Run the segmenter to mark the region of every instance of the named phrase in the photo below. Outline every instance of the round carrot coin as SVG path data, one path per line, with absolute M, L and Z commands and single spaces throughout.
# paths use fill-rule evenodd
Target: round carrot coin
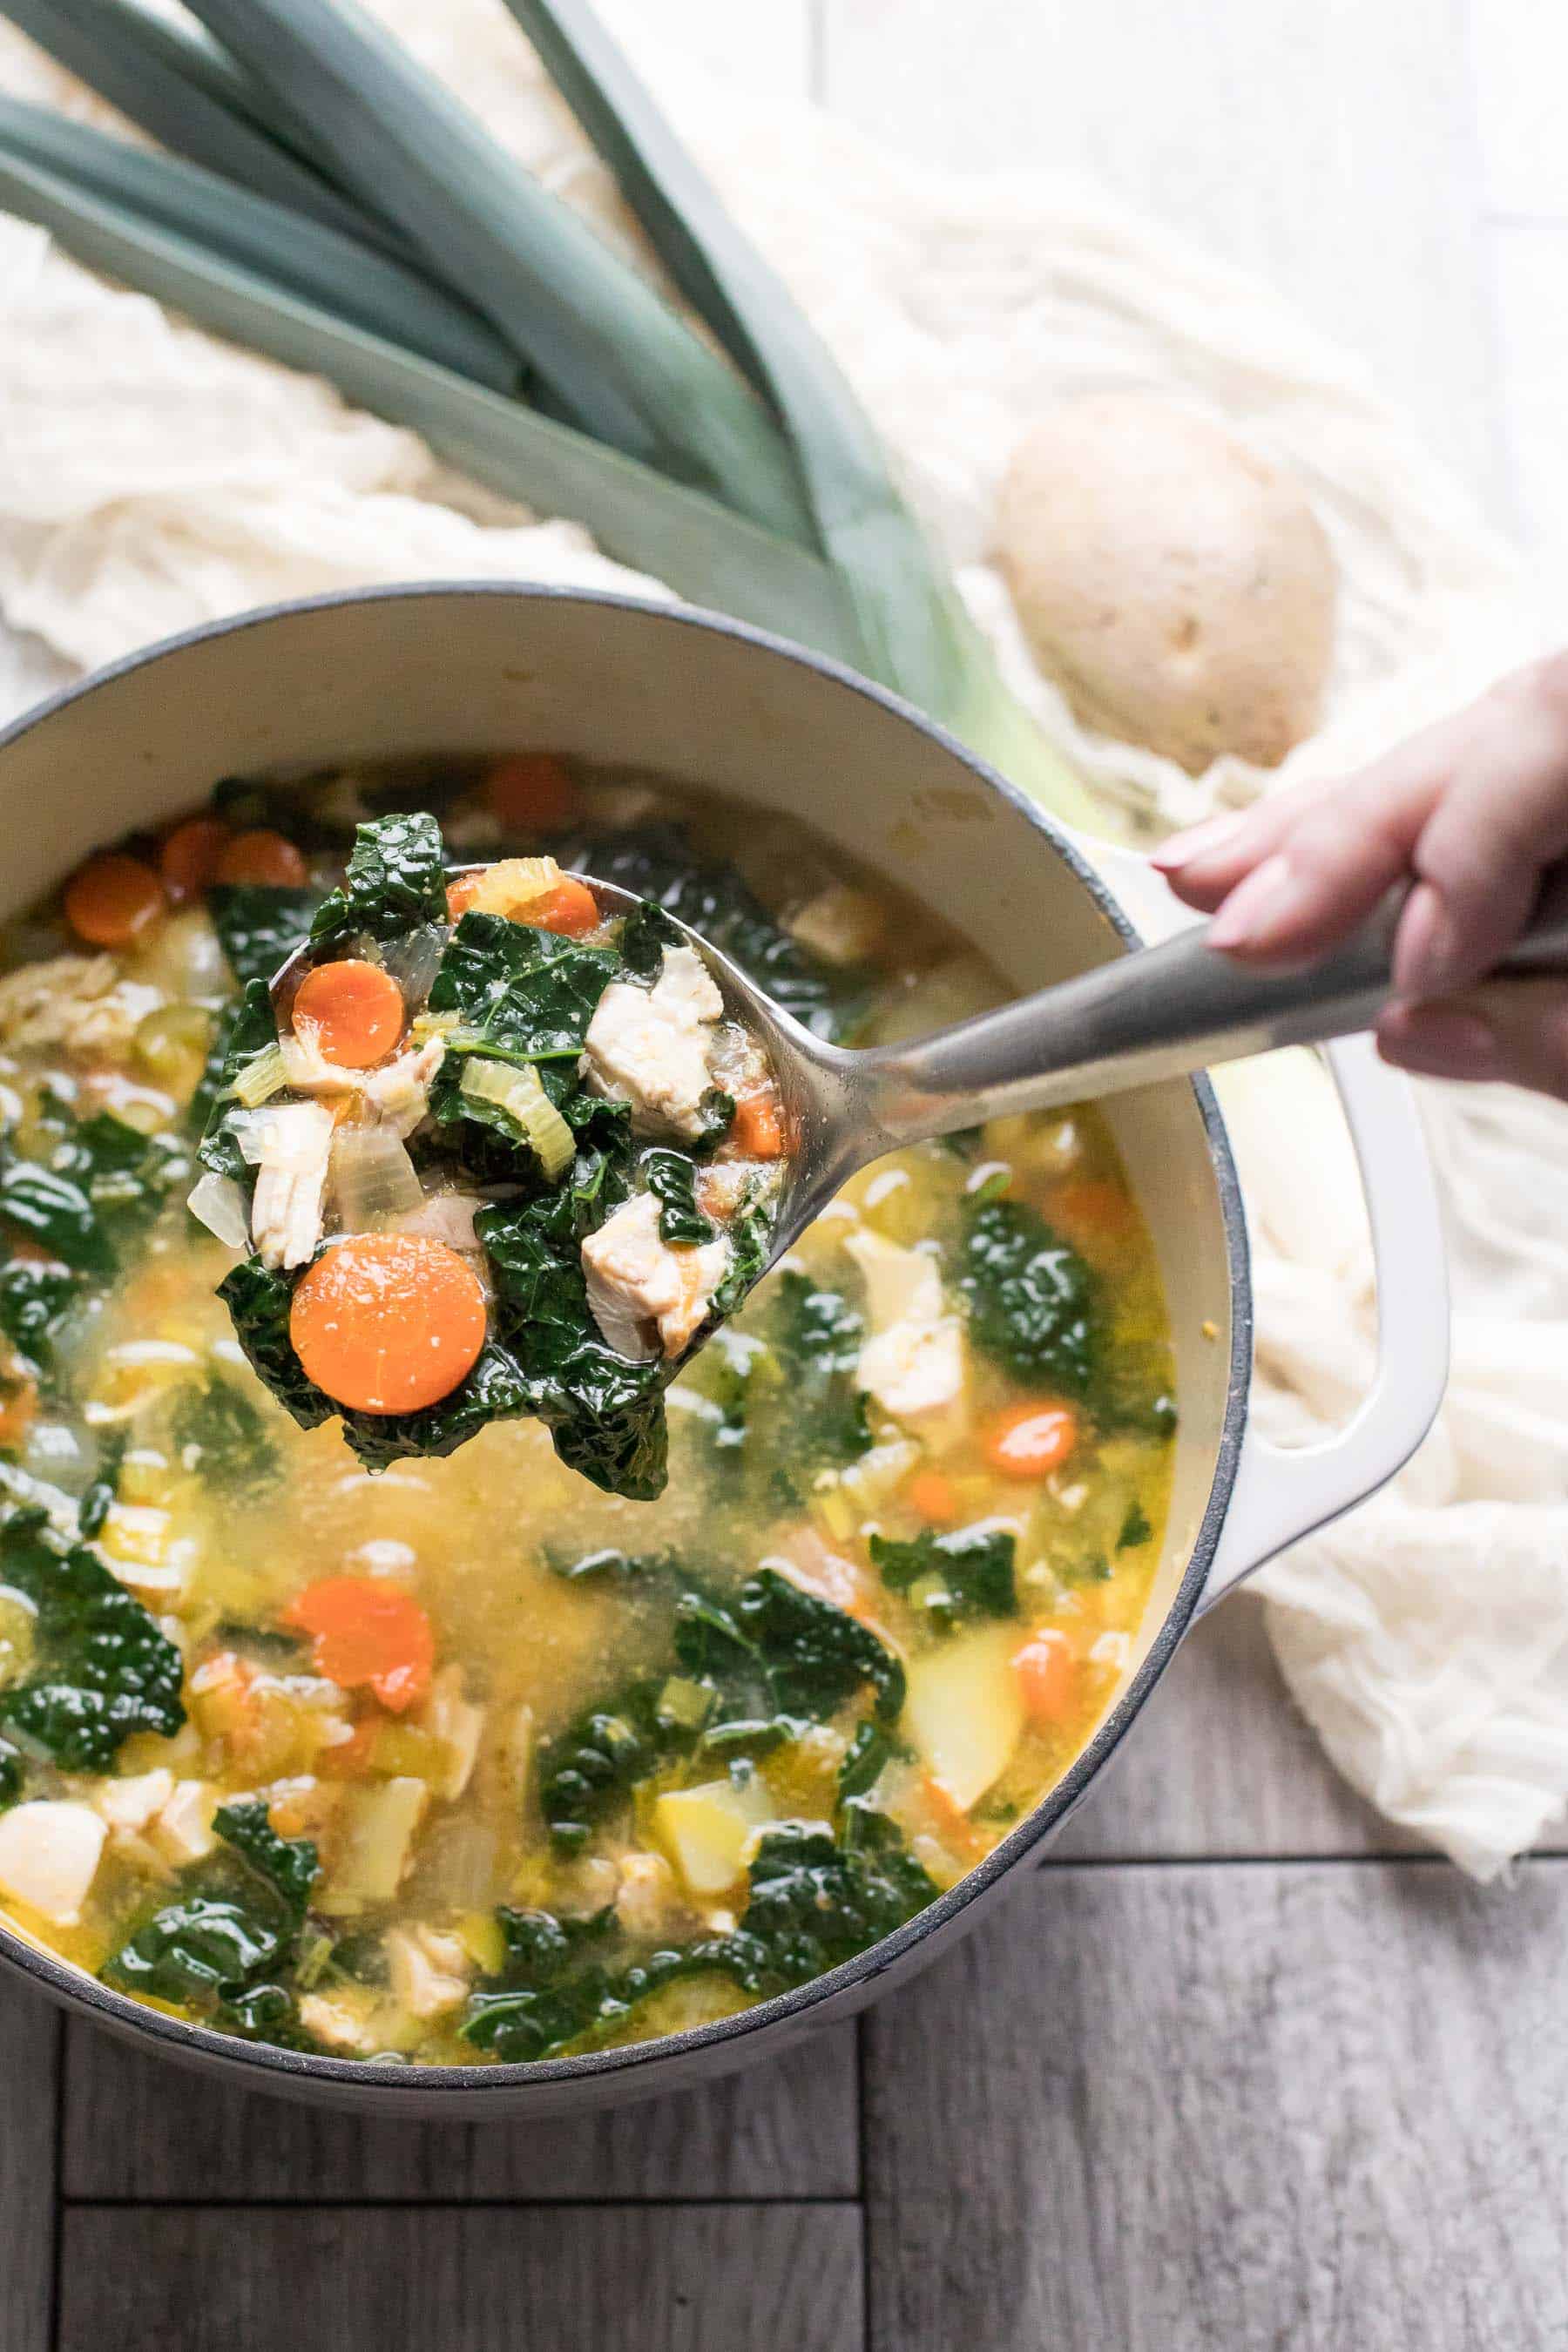
M 309 868 L 300 850 L 281 834 L 268 828 L 256 828 L 235 835 L 223 845 L 216 862 L 216 879 L 227 884 L 299 887 L 309 881 Z
M 482 788 L 485 803 L 501 823 L 529 829 L 552 829 L 569 823 L 574 811 L 576 796 L 569 772 L 561 759 L 552 753 L 531 752 L 502 757 L 488 770 Z
M 292 1020 L 297 1032 L 312 1035 L 324 1060 L 340 1067 L 363 1069 L 377 1064 L 395 1047 L 404 1032 L 405 1011 L 402 991 L 389 971 L 362 960 L 347 959 L 319 965 L 307 973 L 293 999 Z
M 440 1401 L 464 1380 L 480 1353 L 487 1334 L 485 1297 L 476 1275 L 455 1250 L 426 1237 L 361 1234 L 331 1247 L 306 1273 L 294 1289 L 289 1334 L 308 1377 L 340 1405 L 377 1415 L 416 1412 Z
M 1070 1706 L 1077 1685 L 1078 1660 L 1065 1634 L 1049 1628 L 1038 1630 L 1014 1654 L 1011 1663 L 1026 1714 L 1037 1723 L 1058 1720 Z
M 163 842 L 159 861 L 161 876 L 170 901 L 178 905 L 203 895 L 217 877 L 220 856 L 230 837 L 229 827 L 217 818 L 198 816 L 176 826 Z
M 1076 1446 L 1079 1434 L 1078 1418 L 1071 1407 L 1053 1399 L 1019 1404 L 1005 1411 L 991 1423 L 984 1440 L 984 1454 L 991 1465 L 1006 1475 L 1021 1479 L 1042 1479 L 1066 1461 Z
M 64 895 L 65 912 L 72 929 L 88 943 L 103 949 L 121 950 L 134 945 L 167 911 L 168 898 L 159 875 L 143 861 L 122 853 L 108 853 L 90 859 L 68 881 Z
M 344 1574 L 322 1579 L 300 1594 L 283 1613 L 283 1622 L 311 1634 L 313 1661 L 318 1672 L 344 1688 L 369 1687 L 384 1706 L 399 1713 L 427 1693 L 434 1665 L 435 1640 L 428 1615 L 415 1598 L 396 1585 L 374 1578 Z
M 567 877 L 539 898 L 518 908 L 518 919 L 529 925 L 567 936 L 581 937 L 597 929 L 602 919 L 596 898 L 585 884 Z

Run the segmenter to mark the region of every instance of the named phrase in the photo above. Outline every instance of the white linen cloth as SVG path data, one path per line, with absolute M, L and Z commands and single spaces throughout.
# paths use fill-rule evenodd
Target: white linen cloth
M 1245 801 L 1300 773 L 1331 774 L 1461 698 L 1535 648 L 1537 631 L 1512 559 L 1479 527 L 1467 499 L 1342 356 L 1261 288 L 1078 183 L 1031 172 L 965 178 L 901 164 L 818 114 L 722 92 L 658 47 L 630 0 L 604 10 L 742 224 L 779 268 L 846 366 L 960 569 L 964 590 L 1026 699 L 1122 814 L 1159 830 Z M 1568 1803 L 1568 1224 L 1561 1202 L 1568 1112 L 1508 1092 L 1421 1089 L 1449 1209 L 1456 1291 L 1455 1379 L 1435 1436 L 1391 1490 L 1264 1573 L 1272 1636 L 1289 1685 L 1342 1770 L 1381 1809 L 1486 1878 L 1542 1834 Z M 71 665 L 93 665 L 172 630 L 269 600 L 371 582 L 487 574 L 662 591 L 602 558 L 572 518 L 535 517 L 455 479 L 413 436 L 350 409 L 329 387 L 222 343 L 79 269 L 31 226 L 0 215 L 0 610 Z M 1196 781 L 1153 755 L 1084 735 L 1033 667 L 987 551 L 995 487 L 1017 435 L 1053 397 L 1107 386 L 1159 389 L 1217 415 L 1302 481 L 1332 540 L 1343 579 L 1340 651 L 1325 728 L 1276 775 L 1225 761 Z M 1366 1380 L 1375 1329 L 1364 1229 L 1315 1066 L 1297 1055 L 1226 1083 L 1258 1250 L 1260 1413 L 1273 1431 L 1310 1433 L 1343 1412 Z M 629 221 L 499 0 L 370 0 L 374 11 L 466 97 L 522 160 L 650 269 Z M 0 28 L 0 88 L 124 128 L 9 28 Z M 1303 1182 L 1302 1126 L 1321 1139 Z

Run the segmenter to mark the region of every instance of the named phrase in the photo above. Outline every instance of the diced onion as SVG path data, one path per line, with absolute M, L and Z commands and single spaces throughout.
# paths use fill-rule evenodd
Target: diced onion
M 489 866 L 468 886 L 465 910 L 511 917 L 525 914 L 527 908 L 553 889 L 563 877 L 560 866 L 552 856 L 504 859 Z
M 234 1082 L 234 1094 L 248 1108 L 257 1108 L 283 1088 L 288 1080 L 283 1054 L 279 1043 L 275 1040 L 239 1069 Z
M 201 1177 L 189 1194 L 186 1204 L 192 1215 L 227 1247 L 246 1251 L 249 1244 L 248 1214 L 244 1198 L 235 1180 L 208 1171 Z
M 380 958 L 384 968 L 398 983 L 409 1012 L 417 1013 L 425 1004 L 442 956 L 448 933 L 444 927 L 427 924 L 417 928 L 405 936 L 384 944 Z
M 532 1066 L 517 1066 L 476 1057 L 464 1063 L 460 1091 L 471 1098 L 495 1103 L 518 1125 L 535 1151 L 547 1179 L 558 1178 L 574 1160 L 576 1147 L 571 1128 L 545 1092 Z
M 432 1013 L 426 1011 L 416 1014 L 410 1026 L 410 1040 L 416 1047 L 436 1037 L 449 1038 L 460 1028 L 460 1016 L 455 1012 Z
M 331 1162 L 331 1181 L 335 1215 L 343 1231 L 356 1233 L 371 1230 L 383 1219 L 400 1216 L 423 1205 L 424 1192 L 405 1144 L 386 1129 L 375 1127 L 339 1127 L 333 1134 Z

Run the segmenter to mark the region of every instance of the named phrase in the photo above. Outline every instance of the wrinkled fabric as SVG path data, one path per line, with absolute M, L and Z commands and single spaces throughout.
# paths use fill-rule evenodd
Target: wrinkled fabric
M 875 417 L 1017 690 L 1120 815 L 1150 832 L 1247 801 L 1300 775 L 1331 775 L 1463 698 L 1536 646 L 1538 630 L 1512 558 L 1479 526 L 1466 497 L 1345 359 L 1266 290 L 1073 180 L 1024 171 L 962 177 L 899 163 L 821 115 L 721 90 L 653 43 L 631 0 L 604 9 L 727 202 L 813 316 Z M 1392 1488 L 1264 1572 L 1272 1635 L 1288 1683 L 1338 1766 L 1375 1806 L 1488 1877 L 1561 1816 L 1568 1791 L 1568 1226 L 1560 1206 L 1568 1113 L 1506 1092 L 1420 1089 L 1447 1207 L 1456 1291 L 1454 1383 L 1432 1438 Z M 90 666 L 174 630 L 274 599 L 366 583 L 488 575 L 666 592 L 601 556 L 572 517 L 540 516 L 456 479 L 414 436 L 349 408 L 330 387 L 220 342 L 78 268 L 38 231 L 0 215 L 0 610 L 58 657 Z M 1034 666 L 990 552 L 995 489 L 1018 434 L 1051 398 L 1106 387 L 1157 389 L 1218 417 L 1301 480 L 1332 542 L 1343 581 L 1338 657 L 1322 731 L 1272 774 L 1227 759 L 1196 780 L 1153 754 L 1085 734 Z M 1352 1409 L 1375 1358 L 1375 1299 L 1358 1184 L 1318 1065 L 1294 1055 L 1230 1076 L 1226 1086 L 1257 1244 L 1259 1423 L 1283 1440 L 1317 1435 Z M 619 202 L 499 0 L 370 0 L 374 11 L 463 94 L 525 163 L 657 278 Z M 8 28 L 0 28 L 0 88 L 125 129 Z M 34 665 L 13 681 L 13 702 L 45 674 Z

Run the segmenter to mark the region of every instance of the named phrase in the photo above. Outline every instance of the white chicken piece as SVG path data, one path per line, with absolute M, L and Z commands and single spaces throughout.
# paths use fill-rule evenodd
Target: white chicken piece
M 454 1802 L 464 1794 L 474 1771 L 486 1719 L 485 1710 L 467 1699 L 462 1667 L 449 1664 L 437 1675 L 418 1717 L 419 1726 L 442 1743 L 446 1760 L 432 1783 L 435 1794 L 444 1801 Z
M 304 1102 L 267 1108 L 258 1118 L 258 1171 L 251 1213 L 252 1244 L 268 1268 L 290 1268 L 307 1263 L 321 1237 L 323 1201 L 334 1122 L 331 1112 L 319 1103 Z
M 363 1080 L 363 1095 L 382 1126 L 389 1129 L 402 1140 L 411 1135 L 427 1115 L 429 1089 L 445 1056 L 445 1040 L 437 1035 L 407 1051 Z
M 634 1125 L 639 1131 L 696 1137 L 702 1131 L 701 1098 L 710 1085 L 710 1059 L 715 1025 L 723 1014 L 722 998 L 697 951 L 682 946 L 665 949 L 658 979 L 650 991 L 626 982 L 612 982 L 601 997 L 587 1031 L 581 1069 L 590 1089 L 609 1098 L 631 1103 Z
M 394 1233 L 434 1240 L 459 1252 L 477 1252 L 480 1246 L 475 1228 L 475 1216 L 488 1203 L 481 1196 L 457 1192 L 429 1193 L 418 1208 L 407 1211 L 391 1219 L 386 1229 Z
M 108 1826 L 89 1804 L 70 1801 L 36 1801 L 21 1804 L 0 1816 L 0 1893 L 24 1904 L 58 1927 L 76 1927 L 96 1875 L 108 1833 Z
M 179 1866 L 205 1859 L 215 1850 L 217 1840 L 211 1822 L 220 1801 L 219 1791 L 204 1780 L 191 1780 L 175 1782 L 173 1791 L 151 1825 L 151 1840 L 166 1859 Z
M 121 1060 L 129 1054 L 136 1027 L 143 1017 L 164 1002 L 157 987 L 120 979 L 115 957 L 67 955 L 28 965 L 0 981 L 0 1034 L 7 1045 L 37 1048 L 56 1046 L 96 1059 Z
M 133 1835 L 145 1830 L 172 1797 L 174 1786 L 173 1775 L 166 1768 L 157 1768 L 145 1773 L 103 1782 L 91 1801 L 111 1832 Z
M 422 1925 L 391 1929 L 384 1941 L 395 2000 L 416 2018 L 428 2021 L 453 2010 L 466 1999 L 468 1988 L 469 1959 L 459 1938 Z
M 378 2045 L 366 2019 L 360 2016 L 343 2001 L 308 1992 L 299 2001 L 300 2021 L 312 2037 L 328 2048 L 362 2054 L 373 2053 Z
M 635 1195 L 581 1244 L 590 1308 L 607 1345 L 632 1361 L 647 1361 L 661 1352 L 675 1355 L 685 1346 L 702 1319 L 729 1264 L 730 1249 L 722 1235 L 700 1245 L 666 1244 L 659 1230 L 660 1204 L 650 1192 Z
M 669 1863 L 662 1855 L 646 1852 L 628 1852 L 619 1859 L 620 1882 L 614 1900 L 617 1922 L 628 1933 L 639 1938 L 658 1939 L 676 1937 L 689 1931 L 693 1918 Z
M 943 1423 L 951 1426 L 962 1415 L 966 1378 L 965 1344 L 961 1318 L 945 1311 L 939 1268 L 929 1254 L 902 1247 L 864 1228 L 848 1235 L 844 1245 L 865 1278 L 871 1335 L 861 1347 L 857 1368 L 857 1383 L 898 1421 L 936 1434 Z

